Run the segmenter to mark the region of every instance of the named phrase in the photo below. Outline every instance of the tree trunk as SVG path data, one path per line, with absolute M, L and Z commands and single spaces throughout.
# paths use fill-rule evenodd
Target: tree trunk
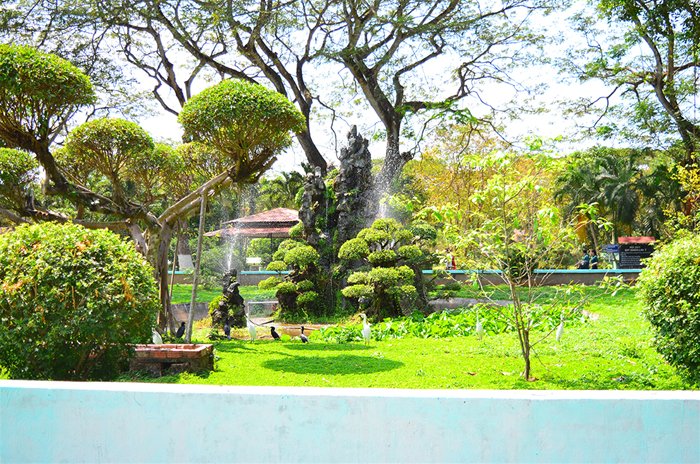
M 168 254 L 170 243 L 172 236 L 172 228 L 164 223 L 161 228 L 149 231 L 149 245 L 148 260 L 154 267 L 155 276 L 159 287 L 159 293 L 161 305 L 158 315 L 157 320 L 158 327 L 163 331 L 167 327 L 172 329 L 170 307 L 170 294 L 168 284 Z

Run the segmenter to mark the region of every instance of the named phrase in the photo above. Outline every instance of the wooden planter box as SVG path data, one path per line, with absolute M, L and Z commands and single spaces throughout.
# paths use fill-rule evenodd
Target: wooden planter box
M 135 346 L 135 352 L 130 362 L 130 371 L 146 371 L 157 376 L 173 374 L 184 372 L 197 372 L 213 370 L 214 357 L 212 344 L 156 344 L 146 345 L 140 344 Z

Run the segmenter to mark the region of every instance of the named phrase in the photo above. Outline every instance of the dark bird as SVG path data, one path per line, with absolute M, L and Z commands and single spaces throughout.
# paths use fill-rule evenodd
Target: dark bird
M 304 330 L 305 330 L 304 326 L 301 326 L 301 331 L 300 338 L 303 343 L 308 343 L 309 341 L 308 337 L 304 334 Z
M 279 334 L 276 331 L 275 327 L 271 327 L 271 334 L 274 340 L 279 340 L 281 339 Z
M 227 323 L 226 322 L 223 328 L 224 332 L 228 340 L 231 340 L 231 334 L 230 336 L 231 330 L 231 328 L 229 324 Z
M 184 335 L 185 331 L 185 322 L 182 322 L 180 327 L 178 328 L 176 333 L 175 336 L 176 338 L 180 338 Z

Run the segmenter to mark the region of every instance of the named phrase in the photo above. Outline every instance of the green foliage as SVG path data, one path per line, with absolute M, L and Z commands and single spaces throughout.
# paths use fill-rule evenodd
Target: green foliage
M 277 287 L 282 281 L 279 277 L 273 276 L 266 279 L 262 280 L 258 283 L 258 288 L 264 290 L 273 289 Z
M 0 235 L 0 330 L 0 362 L 14 378 L 37 379 L 86 379 L 109 378 L 117 375 L 119 366 L 128 359 L 130 351 L 129 343 L 143 343 L 149 341 L 158 305 L 157 290 L 150 267 L 136 251 L 132 244 L 123 241 L 116 235 L 106 230 L 89 230 L 77 225 L 46 223 L 37 225 L 18 227 L 15 231 Z
M 369 254 L 369 247 L 366 240 L 359 238 L 347 240 L 340 248 L 338 255 L 339 258 L 345 260 L 356 260 L 366 258 Z
M 418 237 L 423 240 L 434 242 L 437 237 L 437 230 L 431 225 L 427 222 L 423 221 L 414 221 L 408 229 L 412 234 Z
M 311 265 L 317 265 L 320 258 L 319 253 L 312 247 L 307 245 L 303 245 L 291 249 L 285 253 L 284 262 L 293 266 L 301 270 L 305 270 Z
M 380 250 L 372 252 L 367 256 L 368 261 L 374 266 L 390 266 L 397 262 L 398 257 L 397 253 L 393 250 L 389 249 L 390 250 Z
M 304 117 L 284 96 L 261 85 L 241 80 L 226 80 L 205 90 L 191 98 L 184 106 L 178 117 L 185 133 L 185 138 L 208 143 L 229 156 L 236 164 L 245 166 L 250 160 L 260 167 L 265 165 L 278 153 L 291 144 L 290 131 L 297 132 L 303 130 L 305 122 Z
M 423 256 L 423 254 L 419 247 L 415 245 L 404 245 L 399 248 L 398 253 L 400 257 L 406 260 L 415 260 Z
M 277 285 L 277 293 L 280 294 L 292 294 L 296 293 L 296 286 L 297 285 L 292 282 L 288 281 L 285 281 Z
M 357 299 L 365 297 L 370 298 L 373 294 L 373 288 L 371 285 L 363 284 L 355 284 L 347 286 L 341 290 L 342 295 L 346 298 L 353 299 Z
M 682 370 L 692 382 L 700 385 L 700 235 L 689 235 L 678 239 L 657 250 L 639 277 L 638 283 L 644 303 L 645 315 L 655 329 L 654 342 L 658 351 L 671 364 Z
M 31 149 L 31 140 L 40 140 L 44 143 L 48 143 L 52 135 L 59 131 L 67 119 L 79 108 L 95 101 L 94 90 L 87 76 L 70 63 L 54 55 L 44 53 L 30 47 L 17 45 L 0 45 L 0 137 L 11 147 Z
M 506 308 L 501 308 L 481 304 L 466 308 L 436 312 L 426 316 L 419 312 L 415 312 L 406 317 L 388 318 L 372 326 L 372 339 L 379 341 L 388 339 L 417 338 L 440 338 L 474 336 L 476 327 L 477 314 L 486 335 L 497 335 L 503 333 L 513 332 L 515 328 Z M 339 343 L 353 341 L 362 341 L 361 326 L 355 325 L 347 326 L 334 326 L 321 330 L 321 338 L 326 341 Z M 548 323 L 541 329 L 550 330 L 559 322 L 560 307 L 540 307 Z M 585 320 L 579 317 L 567 321 L 567 328 L 570 329 L 581 325 Z
M 297 247 L 304 245 L 304 242 L 296 240 L 290 239 L 286 239 L 281 242 L 278 247 L 278 251 L 283 251 L 285 252 Z
M 301 222 L 289 229 L 289 234 L 291 238 L 297 240 L 301 240 L 303 237 L 303 225 Z
M 391 241 L 392 235 L 388 232 L 384 230 L 371 228 L 362 229 L 358 234 L 356 238 L 363 240 L 367 243 L 371 245 L 382 245 L 387 243 Z
M 302 292 L 306 292 L 310 291 L 314 288 L 314 284 L 312 281 L 308 280 L 302 280 L 296 284 L 297 291 Z
M 372 225 L 370 229 L 383 231 L 391 235 L 404 227 L 395 219 L 389 218 L 376 219 Z
M 369 228 L 362 229 L 354 239 L 349 240 L 340 248 L 338 256 L 341 260 L 350 261 L 366 259 L 365 264 L 373 267 L 368 272 L 358 271 L 351 273 L 347 278 L 348 287 L 342 291 L 343 296 L 359 303 L 360 297 L 367 297 L 370 302 L 365 311 L 372 317 L 379 315 L 389 315 L 396 316 L 427 305 L 422 277 L 419 273 L 422 266 L 429 266 L 433 259 L 430 251 L 420 246 L 428 243 L 393 219 L 379 219 Z M 435 232 L 434 228 L 426 224 L 418 224 L 418 228 L 426 231 L 424 235 L 430 236 L 429 231 Z M 371 293 L 366 290 L 372 288 Z
M 22 210 L 25 205 L 27 194 L 31 188 L 32 184 L 38 180 L 38 164 L 30 154 L 26 152 L 12 149 L 0 148 L 0 207 L 11 209 L 18 211 Z
M 112 181 L 117 182 L 123 179 L 137 177 L 142 171 L 142 163 L 155 148 L 153 140 L 138 124 L 121 119 L 111 118 L 99 118 L 87 122 L 79 126 L 70 132 L 66 142 L 67 153 L 73 158 L 73 163 L 81 165 L 90 170 L 95 170 Z
M 219 303 L 223 300 L 224 296 L 220 294 L 213 298 L 209 303 L 208 308 L 208 312 L 211 317 L 218 309 L 219 305 Z
M 285 271 L 288 269 L 288 264 L 281 260 L 277 261 L 278 260 L 270 262 L 266 268 L 267 269 L 265 270 L 278 272 Z
M 347 283 L 352 285 L 353 284 L 369 284 L 369 276 L 367 272 L 357 271 L 350 275 L 347 280 Z
M 318 293 L 313 291 L 307 291 L 298 295 L 296 302 L 298 306 L 306 309 L 314 305 L 318 301 L 319 297 Z

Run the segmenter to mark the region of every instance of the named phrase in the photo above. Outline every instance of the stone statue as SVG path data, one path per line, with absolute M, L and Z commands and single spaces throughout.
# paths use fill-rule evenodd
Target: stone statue
M 234 269 L 224 273 L 223 297 L 216 308 L 211 313 L 213 327 L 223 327 L 227 325 L 230 327 L 243 327 L 246 325 L 245 320 L 244 300 L 239 291 L 239 282 L 237 282 L 237 271 Z

